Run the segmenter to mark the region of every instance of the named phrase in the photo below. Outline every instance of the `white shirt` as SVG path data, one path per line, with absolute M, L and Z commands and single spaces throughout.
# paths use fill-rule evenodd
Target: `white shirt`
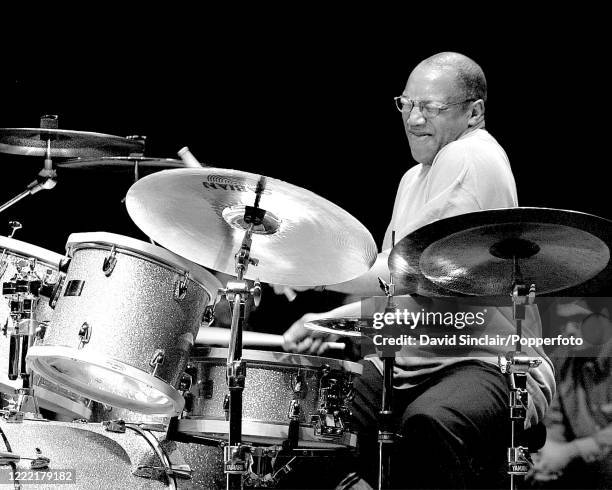
M 448 144 L 439 151 L 431 165 L 419 164 L 408 170 L 401 180 L 396 197 L 391 220 L 383 242 L 383 250 L 392 248 L 391 239 L 391 231 L 396 230 L 396 242 L 411 232 L 425 225 L 443 218 L 481 210 L 512 207 L 518 206 L 516 186 L 507 155 L 494 138 L 485 129 L 477 129 Z

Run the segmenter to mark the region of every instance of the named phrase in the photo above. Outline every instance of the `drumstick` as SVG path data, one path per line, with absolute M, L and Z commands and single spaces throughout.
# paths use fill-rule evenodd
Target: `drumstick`
M 230 338 L 230 330 L 225 328 L 213 327 L 200 327 L 195 344 L 198 345 L 220 345 L 227 346 Z M 279 335 L 248 331 L 243 331 L 243 346 L 280 347 L 282 347 L 283 341 L 283 337 Z M 328 349 L 341 350 L 345 349 L 345 344 L 341 342 L 325 342 Z
M 200 163 L 194 156 L 186 146 L 177 151 L 179 156 L 183 161 L 187 167 L 194 168 L 201 168 L 207 166 Z

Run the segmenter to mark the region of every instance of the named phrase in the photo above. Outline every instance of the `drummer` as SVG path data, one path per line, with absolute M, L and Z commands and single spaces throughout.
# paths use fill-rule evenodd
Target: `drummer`
M 507 154 L 485 127 L 486 79 L 481 67 L 467 56 L 445 51 L 420 62 L 409 76 L 405 89 L 395 100 L 401 115 L 413 159 L 419 164 L 406 171 L 399 185 L 391 218 L 382 249 L 374 266 L 368 273 L 355 280 L 327 288 L 344 293 L 363 296 L 381 295 L 377 278 L 389 278 L 388 260 L 393 230 L 397 241 L 418 228 L 440 219 L 469 212 L 518 206 L 516 187 Z M 508 415 L 508 384 L 488 349 L 489 361 L 473 351 L 470 356 L 444 357 L 424 357 L 412 348 L 404 347 L 396 356 L 394 407 L 403 441 L 394 450 L 398 461 L 392 474 L 394 486 L 422 488 L 495 488 L 507 486 L 508 478 L 505 472 L 506 448 L 510 445 Z M 362 459 L 359 466 L 360 473 L 372 486 L 376 485 L 378 466 L 376 431 L 382 384 L 382 363 L 379 357 L 362 361 L 364 372 L 355 382 L 356 396 L 353 406 Z M 322 354 L 325 344 L 305 329 L 304 322 L 322 318 L 361 316 L 360 303 L 353 303 L 325 313 L 305 315 L 284 333 L 284 348 L 290 352 Z M 554 378 L 552 368 L 543 351 L 527 351 L 527 355 L 542 356 L 546 362 L 529 373 L 529 404 L 526 426 L 540 422 L 554 394 Z M 494 328 L 498 331 L 514 333 L 511 309 L 500 308 L 494 316 Z M 537 335 L 542 332 L 537 311 L 529 307 L 525 325 L 525 335 Z M 512 349 L 500 347 L 497 353 L 501 354 Z

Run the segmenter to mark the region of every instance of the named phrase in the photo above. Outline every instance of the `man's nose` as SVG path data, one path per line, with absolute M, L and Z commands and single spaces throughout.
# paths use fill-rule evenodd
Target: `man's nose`
M 404 117 L 407 124 L 411 126 L 417 126 L 425 124 L 426 120 L 418 104 L 415 104 L 411 109 L 410 113 L 404 113 Z

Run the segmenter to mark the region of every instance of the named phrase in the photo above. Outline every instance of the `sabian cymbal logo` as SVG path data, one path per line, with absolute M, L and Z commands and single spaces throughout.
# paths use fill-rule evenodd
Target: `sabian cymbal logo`
M 205 189 L 244 192 L 256 192 L 257 186 L 257 182 L 247 182 L 243 179 L 233 179 L 227 176 L 213 175 L 208 175 L 206 181 L 202 182 Z M 266 194 L 268 193 L 265 189 L 262 194 Z

